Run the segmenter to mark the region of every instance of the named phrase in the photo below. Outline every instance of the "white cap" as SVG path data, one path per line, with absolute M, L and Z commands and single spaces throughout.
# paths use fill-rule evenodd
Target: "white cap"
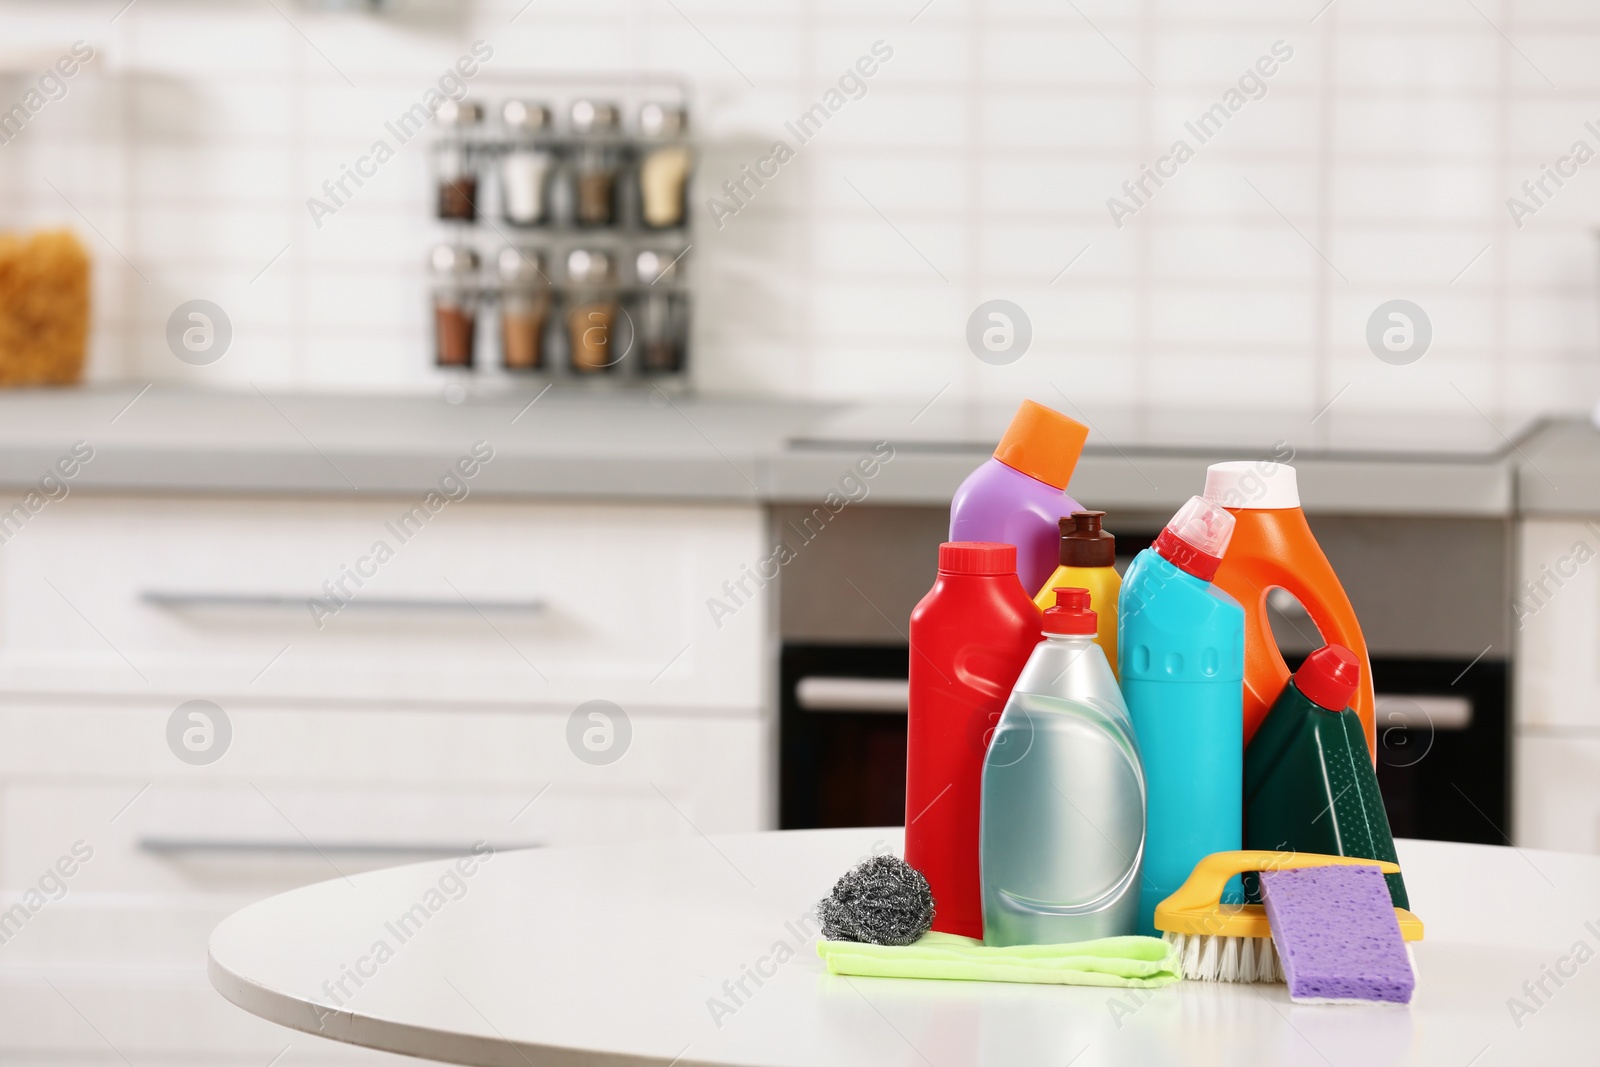
M 1203 497 L 1226 508 L 1271 510 L 1300 508 L 1295 468 L 1288 465 L 1263 460 L 1214 463 L 1208 468 Z

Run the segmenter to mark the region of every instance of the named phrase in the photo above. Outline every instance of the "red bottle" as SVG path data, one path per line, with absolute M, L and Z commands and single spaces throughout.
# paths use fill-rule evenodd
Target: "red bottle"
M 933 930 L 976 938 L 983 937 L 979 852 L 979 817 L 982 771 L 989 741 L 1018 676 L 1040 638 L 1041 616 L 1017 577 L 1015 545 L 989 542 L 947 542 L 940 546 L 938 579 L 911 614 L 905 860 L 927 877 L 936 904 Z

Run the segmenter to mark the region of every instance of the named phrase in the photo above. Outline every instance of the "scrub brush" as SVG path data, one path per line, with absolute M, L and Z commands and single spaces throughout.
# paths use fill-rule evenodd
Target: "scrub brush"
M 1265 908 L 1258 904 L 1222 904 L 1221 895 L 1230 878 L 1250 872 L 1330 866 L 1359 865 L 1377 866 L 1386 875 L 1400 872 L 1398 864 L 1363 858 L 1288 852 L 1247 850 L 1214 853 L 1201 859 L 1182 886 L 1155 908 L 1154 925 L 1178 954 L 1184 979 L 1231 982 L 1282 982 L 1286 978 L 1273 941 Z M 1420 941 L 1423 935 L 1423 923 L 1407 909 L 1394 908 L 1404 941 Z

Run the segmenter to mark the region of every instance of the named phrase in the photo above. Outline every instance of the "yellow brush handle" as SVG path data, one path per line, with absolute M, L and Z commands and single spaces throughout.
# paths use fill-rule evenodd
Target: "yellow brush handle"
M 1202 858 L 1183 885 L 1157 906 L 1153 923 L 1159 930 L 1185 934 L 1227 937 L 1270 937 L 1270 928 L 1264 908 L 1260 904 L 1226 905 L 1219 903 L 1226 884 L 1233 876 L 1252 871 L 1265 871 L 1345 865 L 1378 867 L 1385 874 L 1400 872 L 1396 863 L 1355 857 L 1257 850 L 1218 852 Z M 1423 926 L 1418 918 L 1406 909 L 1394 908 L 1404 941 L 1422 940 Z
M 1384 874 L 1398 873 L 1401 869 L 1396 863 L 1365 858 L 1264 850 L 1239 850 L 1209 854 L 1200 860 L 1182 886 L 1162 902 L 1164 907 L 1185 911 L 1217 904 L 1229 879 L 1247 872 L 1280 870 L 1342 865 L 1361 865 L 1378 866 Z

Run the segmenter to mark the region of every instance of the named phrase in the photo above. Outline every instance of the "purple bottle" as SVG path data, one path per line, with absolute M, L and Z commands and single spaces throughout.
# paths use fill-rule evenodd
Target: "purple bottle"
M 1082 507 L 1064 493 L 1088 435 L 1088 428 L 1047 407 L 1025 399 L 992 456 L 967 477 L 954 495 L 951 512 L 950 541 L 1006 542 L 1017 546 L 1017 574 L 1029 596 L 1035 595 L 1059 563 L 1059 520 Z

